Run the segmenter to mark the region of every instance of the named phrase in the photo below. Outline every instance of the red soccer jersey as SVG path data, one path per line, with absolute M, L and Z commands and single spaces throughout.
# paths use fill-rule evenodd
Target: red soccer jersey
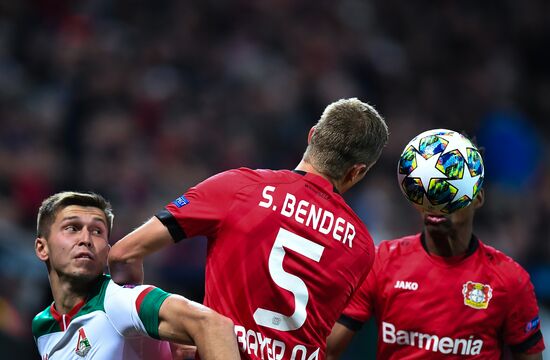
M 231 318 L 236 324 L 235 329 L 243 357 L 249 359 L 324 359 L 326 338 L 353 293 L 366 276 L 374 261 L 374 244 L 365 226 L 328 181 L 317 175 L 294 171 L 251 170 L 243 168 L 218 174 L 190 189 L 181 197 L 168 205 L 157 216 L 168 228 L 175 240 L 204 234 L 208 239 L 205 293 L 205 305 Z
M 423 236 L 418 235 L 382 242 L 377 250 L 377 254 L 372 270 L 345 310 L 339 322 L 352 329 L 356 329 L 374 313 L 378 327 L 377 359 L 500 359 L 503 344 L 508 344 L 513 351 L 532 353 L 540 352 L 545 348 L 540 329 L 538 310 L 534 290 L 526 271 L 510 258 L 497 250 L 480 242 L 474 237 L 466 257 L 448 259 L 428 254 L 423 245 Z

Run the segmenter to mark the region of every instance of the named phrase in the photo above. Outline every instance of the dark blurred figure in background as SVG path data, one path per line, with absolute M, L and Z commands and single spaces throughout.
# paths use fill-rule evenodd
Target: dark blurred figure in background
M 358 0 L 302 2 L 282 1 L 205 1 L 192 3 L 169 0 L 154 1 L 70 1 L 26 0 L 0 3 L 0 256 L 0 280 L 5 285 L 0 293 L 0 344 L 2 349 L 31 349 L 30 318 L 49 297 L 41 265 L 23 254 L 31 253 L 34 216 L 42 198 L 68 187 L 95 191 L 106 195 L 120 213 L 113 237 L 118 239 L 172 196 L 172 188 L 185 188 L 215 173 L 235 166 L 287 168 L 298 162 L 310 118 L 315 118 L 326 104 L 343 97 L 367 98 L 384 114 L 393 132 L 387 148 L 365 183 L 347 197 L 376 239 L 400 237 L 419 227 L 412 224 L 396 226 L 392 219 L 399 216 L 414 217 L 414 212 L 397 199 L 401 196 L 387 176 L 393 177 L 402 144 L 420 130 L 438 127 L 452 128 L 474 134 L 486 147 L 487 170 L 486 185 L 487 204 L 478 214 L 477 236 L 514 258 L 529 271 L 543 307 L 550 305 L 550 192 L 549 139 L 550 49 L 544 45 L 550 42 L 550 2 L 478 1 L 409 3 L 392 0 Z M 147 266 L 147 281 L 200 301 L 203 295 L 204 241 L 195 241 L 154 257 Z

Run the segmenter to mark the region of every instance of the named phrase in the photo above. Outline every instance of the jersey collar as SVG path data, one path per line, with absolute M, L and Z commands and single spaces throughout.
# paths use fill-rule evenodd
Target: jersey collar
M 103 302 L 103 297 L 105 292 L 105 288 L 111 279 L 110 275 L 102 274 L 97 280 L 97 282 L 92 286 L 91 290 L 86 299 L 84 299 L 79 302 L 66 314 L 60 314 L 55 308 L 55 302 L 52 303 L 49 309 L 51 315 L 58 324 L 62 331 L 65 331 L 74 317 L 78 315 L 81 310 L 86 311 L 90 311 L 86 308 L 97 307 L 98 296 Z
M 322 188 L 332 191 L 335 193 L 340 195 L 340 193 L 336 187 L 326 179 L 322 176 L 307 172 L 302 170 L 298 170 L 294 169 L 293 172 L 303 176 L 309 181 L 321 187 Z
M 55 308 L 55 303 L 52 303 L 50 307 L 50 312 L 52 316 L 58 323 L 62 331 L 65 331 L 72 319 L 85 304 L 87 302 L 84 300 L 79 301 L 67 314 L 60 314 Z

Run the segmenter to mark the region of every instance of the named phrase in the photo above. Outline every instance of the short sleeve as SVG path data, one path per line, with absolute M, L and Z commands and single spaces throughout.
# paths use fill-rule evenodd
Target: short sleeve
M 251 177 L 245 174 L 253 174 L 251 170 L 240 169 L 226 171 L 211 177 L 195 186 L 167 205 L 156 216 L 169 229 L 171 234 L 175 241 L 181 240 L 182 238 L 203 235 L 211 237 L 215 235 L 229 210 L 232 204 L 236 194 L 241 188 L 251 183 Z
M 539 309 L 537 303 L 533 286 L 527 273 L 522 268 L 514 283 L 513 283 L 509 292 L 508 305 L 509 311 L 506 318 L 504 333 L 504 340 L 510 347 L 513 352 L 532 354 L 540 352 L 544 349 L 544 343 L 540 329 Z
M 376 274 L 380 265 L 379 256 L 379 250 L 377 247 L 374 263 L 372 269 L 367 276 L 359 288 L 356 290 L 348 304 L 344 310 L 338 322 L 347 327 L 351 330 L 355 331 L 359 330 L 362 325 L 369 320 L 373 313 L 374 309 L 373 300 L 374 302 L 373 294 L 376 288 L 377 276 Z
M 110 319 L 113 325 L 122 336 L 129 337 L 144 335 L 158 339 L 159 310 L 163 302 L 170 294 L 158 288 L 149 285 L 129 286 L 120 286 L 111 281 L 107 290 L 105 298 L 105 312 Z

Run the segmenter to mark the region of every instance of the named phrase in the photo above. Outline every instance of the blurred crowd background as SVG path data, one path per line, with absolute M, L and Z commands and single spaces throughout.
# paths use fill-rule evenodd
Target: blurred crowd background
M 416 134 L 435 127 L 468 132 L 485 150 L 487 202 L 476 218 L 476 233 L 482 240 L 513 257 L 530 272 L 544 315 L 550 307 L 550 2 L 542 0 L 516 1 L 421 1 L 375 0 L 312 1 L 268 0 L 252 1 L 100 0 L 22 0 L 0 2 L 0 345 L 3 355 L 16 354 L 19 359 L 38 358 L 30 331 L 31 317 L 51 302 L 45 266 L 35 258 L 33 248 L 37 207 L 44 198 L 59 190 L 93 190 L 111 200 L 116 213 L 113 243 L 197 182 L 228 167 L 292 168 L 300 161 L 310 127 L 317 121 L 327 103 L 346 97 L 357 97 L 374 105 L 385 117 L 392 133 L 386 150 L 367 178 L 345 197 L 369 227 L 377 242 L 419 231 L 421 221 L 400 192 L 396 180 L 396 162 L 406 143 Z M 193 238 L 153 257 L 146 263 L 146 280 L 200 301 L 203 294 L 205 241 Z M 346 355 L 348 359 L 364 359 L 360 352 Z M 550 318 L 542 321 L 546 335 Z

